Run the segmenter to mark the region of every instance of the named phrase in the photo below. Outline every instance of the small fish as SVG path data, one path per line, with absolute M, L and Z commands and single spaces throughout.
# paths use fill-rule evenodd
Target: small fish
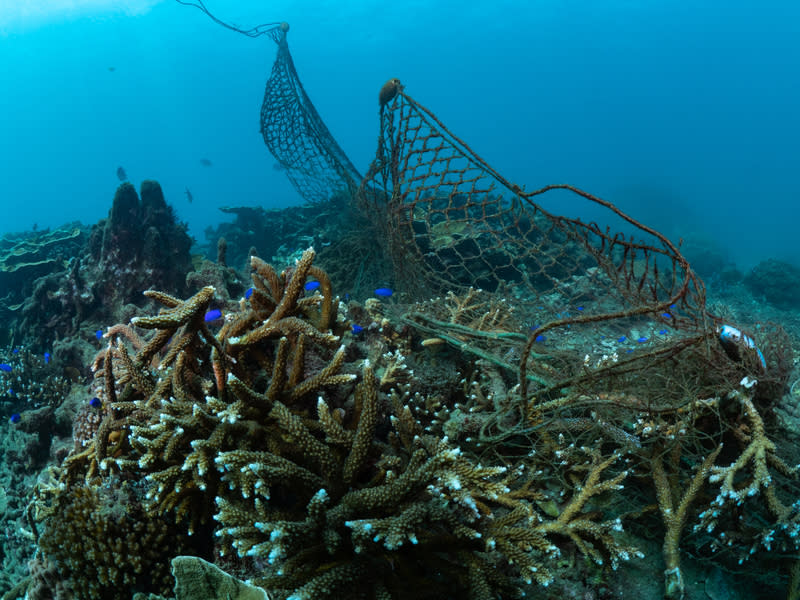
M 382 297 L 390 297 L 393 295 L 393 291 L 390 288 L 386 287 L 381 287 L 374 290 L 374 294 L 377 296 Z
M 13 424 L 19 423 L 21 419 L 21 415 L 18 413 L 13 413 L 10 417 L 9 421 Z
M 357 324 L 352 324 L 351 329 L 352 327 L 352 334 L 357 335 L 363 332 L 363 327 Z
M 121 166 L 119 166 L 116 171 L 117 176 L 120 181 L 127 181 L 128 179 L 125 169 Z
M 536 342 L 542 342 L 546 341 L 547 337 L 543 335 L 539 334 L 541 335 L 537 335 L 534 340 Z
M 304 289 L 307 291 L 312 291 L 318 289 L 321 285 L 319 281 L 309 281 L 304 285 Z
M 215 321 L 221 318 L 222 314 L 221 310 L 217 309 L 213 309 L 205 313 L 204 322 L 210 322 Z
M 0 371 L 9 372 L 13 371 L 12 370 L 12 366 L 10 364 L 6 363 L 0 363 Z
M 49 364 L 51 356 L 49 352 L 45 352 L 43 355 L 44 360 L 45 364 Z
M 97 329 L 99 330 L 96 330 L 95 335 L 98 340 L 102 340 L 103 334 L 102 330 L 101 329 Z
M 19 353 L 19 349 L 18 348 L 14 348 L 13 350 L 12 348 L 12 352 L 13 354 L 17 354 Z
M 662 314 L 662 317 L 666 319 L 672 319 L 673 317 L 670 313 L 666 313 L 666 312 Z
M 666 335 L 668 332 L 668 330 L 666 329 L 661 329 L 658 333 L 662 335 Z
M 94 397 L 89 401 L 89 405 L 93 408 L 101 408 L 102 406 L 102 402 L 99 398 L 95 397 Z
M 15 394 L 15 390 L 14 392 L 13 388 L 9 388 L 7 391 L 7 394 L 10 396 L 14 396 Z
M 212 161 L 207 158 L 201 158 L 199 162 L 200 162 L 201 165 L 205 167 L 209 167 L 213 166 L 213 165 Z
M 189 188 L 187 186 L 185 189 L 185 194 L 187 199 L 189 203 L 192 203 L 193 201 L 193 196 Z
M 620 344 L 621 343 L 625 342 L 627 338 L 623 335 L 624 336 L 620 336 L 617 340 Z
M 648 341 L 648 338 L 643 336 L 641 338 L 640 336 L 637 340 L 638 343 L 644 343 Z
M 250 299 L 253 293 L 253 287 L 251 287 L 247 289 L 245 293 L 245 299 Z
M 761 365 L 762 369 L 766 370 L 767 366 L 765 358 L 762 352 L 757 346 L 754 339 L 737 328 L 729 325 L 723 325 L 719 331 L 719 339 L 726 353 L 732 360 L 741 361 L 747 353 L 752 353 L 757 356 Z
M 583 311 L 584 309 L 584 307 L 583 306 L 580 306 L 576 307 L 576 310 L 579 311 Z

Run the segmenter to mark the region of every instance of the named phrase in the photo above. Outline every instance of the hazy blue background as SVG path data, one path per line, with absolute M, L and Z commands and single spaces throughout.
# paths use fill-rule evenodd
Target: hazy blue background
M 478 2 L 441 0 L 367 1 L 210 0 L 205 4 L 220 18 L 246 28 L 268 21 L 289 21 L 289 43 L 304 86 L 337 140 L 363 172 L 374 154 L 377 131 L 377 92 L 386 79 L 399 76 L 408 91 L 507 177 L 531 189 L 547 183 L 569 182 L 609 199 L 648 224 L 677 237 L 700 231 L 723 241 L 744 268 L 769 255 L 800 263 L 797 235 L 800 212 L 800 40 L 800 2 L 685 1 L 505 0 Z M 106 215 L 118 181 L 114 171 L 121 164 L 135 184 L 154 177 L 199 240 L 204 227 L 225 217 L 216 209 L 223 205 L 283 206 L 301 201 L 274 165 L 259 135 L 259 108 L 276 47 L 268 38 L 249 39 L 218 26 L 198 10 L 173 1 L 41 0 L 36 9 L 4 0 L 0 4 L 0 204 L 0 232 L 58 225 L 75 218 L 91 224 Z M 195 201 L 188 205 L 183 192 L 188 185 Z M 200 165 L 201 157 L 214 162 L 210 168 Z

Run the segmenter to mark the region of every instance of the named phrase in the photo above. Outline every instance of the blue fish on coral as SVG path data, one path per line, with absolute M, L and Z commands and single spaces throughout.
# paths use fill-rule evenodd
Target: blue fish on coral
M 97 329 L 99 330 L 96 330 L 95 335 L 98 340 L 102 340 L 103 334 L 102 330 L 101 329 Z
M 253 287 L 251 287 L 246 290 L 245 295 L 244 294 L 245 299 L 250 299 L 253 293 Z
M 10 372 L 14 369 L 13 368 L 10 364 L 6 363 L 0 363 L 0 371 L 9 372 Z
M 351 328 L 354 335 L 357 335 L 363 332 L 363 327 L 357 324 L 352 324 Z
M 374 290 L 374 294 L 377 296 L 381 297 L 385 297 L 387 298 L 392 296 L 393 292 L 390 288 L 386 287 L 381 287 Z
M 19 423 L 21 419 L 21 415 L 18 413 L 13 413 L 10 417 L 9 421 L 13 424 Z
M 319 281 L 309 281 L 304 285 L 304 289 L 307 291 L 313 291 L 319 288 L 320 286 L 321 285 Z
M 93 408 L 101 408 L 102 406 L 102 402 L 99 398 L 95 397 L 94 397 L 90 400 L 89 405 Z
M 52 355 L 48 352 L 45 352 L 43 355 L 44 360 L 45 364 L 49 364 L 51 356 Z
M 221 310 L 217 309 L 213 309 L 205 313 L 204 320 L 206 322 L 212 322 L 217 320 L 221 318 L 222 314 Z

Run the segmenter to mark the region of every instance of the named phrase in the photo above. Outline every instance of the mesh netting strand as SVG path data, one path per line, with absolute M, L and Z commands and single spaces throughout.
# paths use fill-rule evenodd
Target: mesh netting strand
M 381 137 L 377 155 L 357 197 L 362 211 L 373 216 L 393 265 L 397 285 L 410 301 L 476 287 L 507 297 L 518 309 L 517 319 L 527 326 L 529 337 L 519 358 L 498 339 L 479 337 L 469 343 L 482 345 L 500 361 L 504 351 L 506 363 L 518 358 L 523 390 L 531 380 L 549 389 L 598 379 L 599 372 L 621 376 L 677 354 L 708 339 L 710 330 L 705 307 L 704 288 L 676 247 L 664 236 L 631 218 L 606 201 L 568 185 L 552 185 L 529 193 L 506 180 L 441 124 L 432 113 L 401 91 L 381 114 Z M 627 234 L 613 233 L 609 228 L 549 213 L 532 199 L 546 193 L 565 193 L 600 208 L 625 225 Z M 633 343 L 619 357 L 622 342 Z
M 286 172 L 287 176 L 300 195 L 308 202 L 326 202 L 337 192 L 354 189 L 361 180 L 361 176 L 330 133 L 308 97 L 296 72 L 286 39 L 286 26 L 270 30 L 270 35 L 278 46 L 277 56 L 267 83 L 261 110 L 261 132 L 267 147 Z

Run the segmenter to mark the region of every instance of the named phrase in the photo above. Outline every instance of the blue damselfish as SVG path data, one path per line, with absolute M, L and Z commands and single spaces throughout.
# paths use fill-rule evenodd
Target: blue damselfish
M 205 322 L 211 322 L 219 319 L 223 316 L 221 310 L 217 309 L 212 309 L 206 313 L 204 318 Z

